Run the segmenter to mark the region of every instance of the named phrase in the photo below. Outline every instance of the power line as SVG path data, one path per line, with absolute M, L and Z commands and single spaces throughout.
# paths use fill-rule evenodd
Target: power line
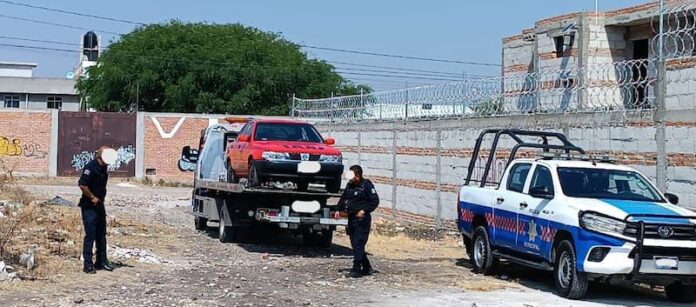
M 361 67 L 379 68 L 395 70 L 404 71 L 416 72 L 433 73 L 452 76 L 457 77 L 462 76 L 462 73 L 457 73 L 438 71 L 429 70 L 413 69 L 397 67 L 389 66 L 372 65 L 353 63 L 349 62 L 333 61 L 326 60 L 326 62 L 333 64 Z
M 363 73 L 355 73 L 351 72 L 335 71 L 338 73 L 348 75 L 368 76 L 387 77 L 397 78 L 404 79 L 410 79 L 427 80 L 448 81 L 460 81 L 462 80 L 450 79 L 435 78 L 427 77 L 405 76 L 393 75 L 375 74 Z
M 321 50 L 348 53 L 365 55 L 405 59 L 438 62 L 460 64 L 469 65 L 486 66 L 495 67 L 499 67 L 502 65 L 497 64 L 478 62 L 441 59 L 430 58 L 409 56 L 401 55 L 380 53 L 360 51 L 325 47 L 320 47 L 301 44 L 297 44 L 297 46 L 305 48 Z
M 79 47 L 80 45 L 81 44 L 63 42 L 46 40 L 36 39 L 25 38 L 6 36 L 0 36 L 0 39 L 5 39 L 23 41 L 52 44 L 62 45 L 71 46 L 75 46 Z
M 463 75 L 454 76 L 438 74 L 423 73 L 405 72 L 390 70 L 378 70 L 359 68 L 340 67 L 336 67 L 336 69 L 351 71 L 369 72 L 386 73 L 390 73 L 408 75 L 420 76 L 437 77 L 449 78 L 456 77 L 460 77 L 460 79 Z
M 94 31 L 121 36 L 124 34 L 104 30 L 100 30 L 80 27 L 68 25 L 49 22 L 42 21 L 33 19 L 4 15 L 0 14 L 0 17 L 10 19 L 23 21 L 30 22 L 47 25 L 72 29 L 88 31 Z
M 3 3 L 16 6 L 21 6 L 36 9 L 47 11 L 56 12 L 72 15 L 91 18 L 96 19 L 107 20 L 111 21 L 124 23 L 141 26 L 146 24 L 127 20 L 110 17 L 100 16 L 89 14 L 52 8 L 41 6 L 22 3 L 13 2 L 13 1 L 0 0 L 0 3 Z

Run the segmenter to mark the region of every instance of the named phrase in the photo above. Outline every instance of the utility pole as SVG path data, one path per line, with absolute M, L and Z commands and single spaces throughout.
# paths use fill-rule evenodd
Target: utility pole
M 658 71 L 656 103 L 656 109 L 654 115 L 654 120 L 656 127 L 656 145 L 657 153 L 656 170 L 657 186 L 660 191 L 665 192 L 667 188 L 667 165 L 666 142 L 666 134 L 665 119 L 666 107 L 665 103 L 666 97 L 666 70 L 664 52 L 664 0 L 660 0 L 659 11 L 660 18 L 659 22 L 658 51 L 657 67 Z

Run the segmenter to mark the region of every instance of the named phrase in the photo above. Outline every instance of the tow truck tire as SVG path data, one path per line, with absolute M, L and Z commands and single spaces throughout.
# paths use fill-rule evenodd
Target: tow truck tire
M 329 248 L 332 246 L 333 232 L 332 230 L 323 230 L 319 233 L 316 232 L 312 233 L 307 232 L 303 234 L 303 243 L 305 246 L 314 247 Z
M 561 297 L 572 299 L 580 299 L 586 294 L 589 283 L 586 273 L 578 271 L 576 257 L 576 253 L 571 242 L 567 240 L 562 240 L 558 246 L 555 254 L 556 256 L 554 268 L 554 279 L 555 287 Z
M 226 162 L 227 182 L 230 183 L 238 183 L 239 179 L 240 178 L 237 178 L 231 165 L 229 161 Z
M 204 218 L 200 217 L 195 217 L 194 219 L 195 229 L 199 231 L 203 231 L 207 230 L 207 224 L 208 220 Z
M 340 177 L 335 179 L 327 181 L 326 184 L 326 190 L 330 193 L 336 193 L 340 191 L 341 183 L 342 182 Z
M 235 241 L 237 237 L 237 228 L 232 225 L 228 225 L 225 221 L 225 211 L 221 207 L 219 214 L 219 242 L 226 243 Z
M 484 226 L 480 226 L 475 229 L 472 242 L 472 256 L 470 259 L 473 270 L 476 273 L 487 275 L 492 274 L 497 262 L 493 255 L 487 230 Z
M 250 159 L 249 164 L 248 179 L 248 183 L 247 183 L 249 187 L 256 187 L 260 184 L 258 171 L 256 167 L 255 163 L 253 159 Z
M 675 282 L 665 287 L 665 293 L 669 300 L 678 303 L 693 303 L 696 299 L 696 285 L 692 285 L 688 286 L 683 284 L 680 282 Z

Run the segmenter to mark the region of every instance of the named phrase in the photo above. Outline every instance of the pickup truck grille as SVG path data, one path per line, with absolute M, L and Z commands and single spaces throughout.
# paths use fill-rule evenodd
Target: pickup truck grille
M 644 238 L 647 239 L 681 240 L 696 240 L 696 226 L 692 225 L 672 225 L 664 224 L 666 225 L 656 224 L 644 224 Z M 633 237 L 637 236 L 639 226 L 636 224 L 629 224 L 624 232 L 627 235 Z M 666 237 L 660 236 L 659 231 L 660 227 L 669 227 L 671 230 L 671 235 Z
M 661 257 L 677 257 L 681 261 L 696 261 L 696 248 L 687 248 L 665 247 L 660 247 L 644 246 L 641 257 L 643 259 L 652 259 L 656 256 Z M 635 249 L 629 254 L 629 258 L 634 258 L 636 251 Z

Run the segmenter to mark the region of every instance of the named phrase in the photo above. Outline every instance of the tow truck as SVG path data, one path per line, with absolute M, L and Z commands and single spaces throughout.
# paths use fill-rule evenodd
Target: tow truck
M 615 160 L 607 156 L 590 156 L 560 133 L 506 129 L 490 129 L 483 131 L 477 139 L 468 168 L 468 174 L 458 197 L 458 224 L 473 270 L 483 274 L 491 273 L 500 259 L 530 267 L 554 272 L 554 286 L 561 296 L 571 299 L 580 299 L 586 294 L 589 280 L 606 281 L 614 279 L 664 286 L 666 296 L 672 301 L 691 304 L 696 298 L 696 213 L 678 206 L 678 196 L 668 193 L 662 193 L 642 174 L 633 168 L 617 165 Z M 499 183 L 488 177 L 502 137 L 512 139 L 506 170 Z M 472 179 L 484 139 L 492 135 L 493 139 L 480 180 Z M 521 152 L 529 156 L 535 151 L 541 154 L 535 158 L 517 158 Z
M 213 125 L 203 130 L 197 150 L 186 145 L 182 150 L 182 159 L 196 164 L 194 186 L 192 193 L 192 208 L 195 228 L 202 231 L 207 230 L 209 222 L 217 222 L 219 226 L 218 237 L 221 242 L 243 242 L 251 240 L 257 228 L 264 227 L 302 235 L 303 245 L 319 247 L 331 247 L 333 234 L 337 226 L 347 226 L 347 218 L 343 217 L 337 219 L 332 216 L 336 210 L 335 202 L 329 202 L 331 198 L 340 197 L 340 193 L 331 193 L 321 188 L 311 186 L 305 191 L 299 191 L 286 184 L 276 182 L 260 186 L 251 186 L 243 179 L 236 183 L 227 181 L 226 147 L 237 137 L 242 124 L 246 123 L 249 119 L 226 118 L 227 123 Z

